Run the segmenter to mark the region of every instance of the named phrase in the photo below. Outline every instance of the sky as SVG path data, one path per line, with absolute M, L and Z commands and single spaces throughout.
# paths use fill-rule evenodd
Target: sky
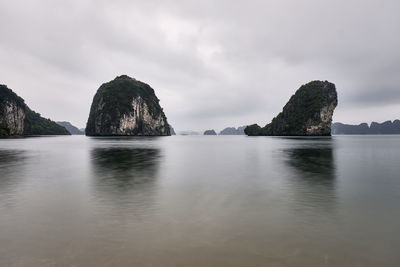
M 58 121 L 69 121 L 79 127 L 85 127 L 93 97 L 100 85 L 124 73 L 153 87 L 171 125 L 177 130 L 221 130 L 226 127 L 257 123 L 263 126 L 281 111 L 283 106 L 301 85 L 313 80 L 327 80 L 336 84 L 339 103 L 332 120 L 347 123 L 356 123 L 400 119 L 400 0 L 380 0 L 262 0 L 142 1 L 122 0 L 104 1 L 74 0 L 70 1 L 48 0 L 22 1 L 0 0 L 0 84 L 5 84 L 24 99 L 31 108 L 45 117 Z

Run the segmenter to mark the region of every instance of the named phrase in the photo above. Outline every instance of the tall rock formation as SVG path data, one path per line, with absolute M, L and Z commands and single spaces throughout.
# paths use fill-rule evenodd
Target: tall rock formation
M 135 79 L 122 75 L 107 83 L 101 85 L 94 97 L 89 116 L 86 129 L 86 135 L 91 136 L 165 136 L 170 135 L 170 128 L 163 110 L 159 104 L 159 100 L 156 96 L 154 90 L 148 85 Z
M 25 104 L 24 100 L 5 85 L 0 85 L 0 136 L 15 136 L 38 135 L 69 135 L 70 133 L 63 127 L 48 119 L 43 118 L 37 113 L 33 111 Z
M 245 130 L 245 134 L 252 136 L 262 135 L 273 136 L 331 136 L 331 126 L 333 113 L 338 103 L 336 89 L 334 84 L 327 81 L 312 81 L 312 82 L 302 85 L 290 99 L 288 103 L 284 106 L 283 111 L 274 118 L 271 123 L 262 128 L 255 124 L 248 126 Z

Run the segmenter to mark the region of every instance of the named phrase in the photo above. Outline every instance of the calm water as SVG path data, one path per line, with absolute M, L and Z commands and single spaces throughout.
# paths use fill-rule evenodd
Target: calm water
M 400 136 L 344 136 L 328 138 L 286 138 L 231 136 L 178 136 L 159 138 L 89 138 L 81 136 L 0 140 L 0 266 L 400 266 Z

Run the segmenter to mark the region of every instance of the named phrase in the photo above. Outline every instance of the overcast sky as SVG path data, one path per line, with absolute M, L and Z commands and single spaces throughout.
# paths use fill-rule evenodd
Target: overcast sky
M 147 83 L 154 88 L 169 121 L 178 130 L 202 130 L 214 128 L 218 131 L 228 126 L 238 126 L 255 123 L 265 125 L 279 112 L 290 97 L 301 85 L 313 80 L 327 80 L 337 85 L 339 104 L 334 115 L 334 121 L 353 123 L 400 119 L 400 1 L 334 0 L 218 1 L 214 0 L 188 1 L 110 1 L 66 1 L 48 0 L 22 1 L 0 0 L 0 83 L 5 84 L 21 96 L 32 109 L 54 120 L 67 120 L 80 127 L 85 127 L 92 99 L 99 86 L 121 74 L 125 74 Z

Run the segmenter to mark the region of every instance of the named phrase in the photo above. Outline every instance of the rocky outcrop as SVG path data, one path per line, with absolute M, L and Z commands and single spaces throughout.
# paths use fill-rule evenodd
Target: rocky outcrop
M 0 85 L 0 136 L 14 136 L 37 135 L 69 135 L 70 133 L 63 127 L 48 119 L 43 118 L 37 113 L 33 111 L 25 104 L 24 100 L 5 85 Z
M 245 134 L 253 136 L 261 135 L 276 136 L 331 136 L 331 126 L 333 113 L 338 103 L 336 89 L 334 84 L 327 81 L 313 81 L 300 87 L 284 107 L 282 112 L 278 116 L 273 119 L 271 123 L 262 128 L 255 124 L 248 126 L 245 130 Z
M 216 130 L 206 130 L 204 133 L 204 135 L 216 135 L 218 134 L 214 131 Z
M 65 121 L 60 121 L 56 122 L 57 124 L 62 126 L 66 128 L 72 135 L 84 135 L 84 131 L 82 131 L 73 125 L 69 122 Z
M 228 127 L 222 130 L 219 134 L 220 135 L 245 135 L 244 130 L 247 126 L 240 126 L 242 127 L 238 127 L 237 129 L 233 127 Z
M 0 85 L 0 135 L 4 136 L 23 135 L 26 116 L 25 111 L 25 104 L 23 99 L 19 97 L 13 92 L 4 85 Z
M 122 75 L 109 82 L 102 85 L 98 90 L 94 97 L 86 129 L 86 135 L 91 136 L 157 136 L 170 135 L 170 128 L 165 115 L 161 107 L 153 89 L 148 85 L 125 75 Z
M 366 123 L 362 123 L 358 125 L 352 125 L 340 123 L 332 123 L 332 134 L 336 134 L 338 135 L 343 134 L 351 135 L 353 134 L 358 135 L 389 134 L 400 134 L 400 120 L 396 120 L 392 121 L 386 121 L 382 123 L 372 122 L 370 126 Z
M 170 129 L 170 134 L 172 135 L 176 135 L 176 133 L 174 129 L 171 125 L 169 125 Z

